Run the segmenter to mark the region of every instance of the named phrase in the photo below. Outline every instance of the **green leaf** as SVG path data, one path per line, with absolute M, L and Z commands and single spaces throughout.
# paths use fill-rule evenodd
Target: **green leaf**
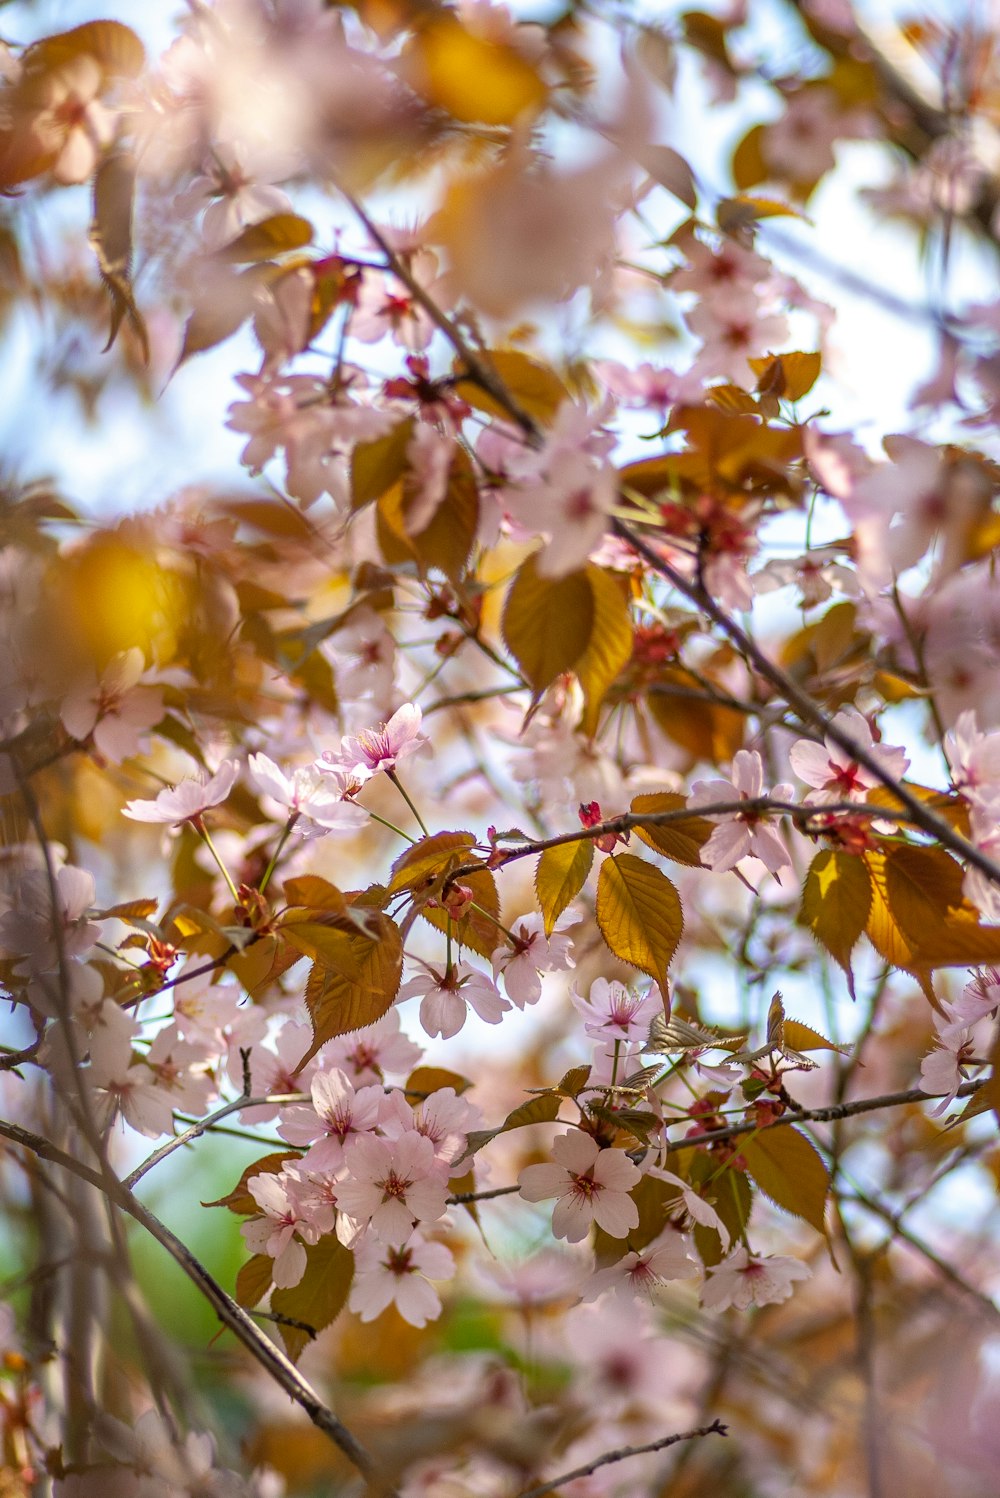
M 594 856 L 593 843 L 589 839 L 545 849 L 540 856 L 535 875 L 535 887 L 544 921 L 545 935 L 550 936 L 559 917 L 581 890 L 590 872 Z
M 291 250 L 300 249 L 312 242 L 314 231 L 313 225 L 307 219 L 293 213 L 280 213 L 250 225 L 217 252 L 217 258 L 230 262 L 260 262 Z
M 870 871 L 862 858 L 839 849 L 826 849 L 817 854 L 811 863 L 804 882 L 801 906 L 797 918 L 798 923 L 811 931 L 817 941 L 829 952 L 848 975 L 853 987 L 850 959 L 852 950 L 868 924 L 873 896 Z
M 370 917 L 379 936 L 374 941 L 360 933 L 346 938 L 357 960 L 357 971 L 354 977 L 323 968 L 317 963 L 310 972 L 306 987 L 305 999 L 315 1038 L 300 1066 L 312 1057 L 327 1040 L 374 1023 L 391 1008 L 399 988 L 402 972 L 402 942 L 398 928 L 387 915 L 373 910 Z
M 605 859 L 599 879 L 596 906 L 597 924 L 608 947 L 615 956 L 647 973 L 657 981 L 663 994 L 667 994 L 667 971 L 683 931 L 683 917 L 680 899 L 671 881 L 651 864 L 630 854 L 620 854 Z
M 760 1189 L 778 1206 L 804 1219 L 821 1234 L 825 1233 L 824 1212 L 829 1186 L 829 1173 L 818 1152 L 803 1134 L 790 1126 L 765 1130 L 741 1143 L 740 1151 L 749 1173 Z
M 663 856 L 687 866 L 701 867 L 700 851 L 711 835 L 714 826 L 706 819 L 693 814 L 673 823 L 635 828 L 637 836 L 650 847 Z M 629 809 L 635 815 L 679 811 L 687 805 L 687 797 L 675 792 L 659 792 L 634 796 Z
M 307 1263 L 305 1272 L 299 1284 L 289 1289 L 275 1289 L 271 1296 L 272 1312 L 300 1321 L 317 1333 L 332 1323 L 346 1302 L 354 1273 L 353 1254 L 331 1233 L 306 1248 Z M 312 1338 L 306 1331 L 279 1323 L 279 1329 L 288 1357 L 295 1361 Z
M 591 638 L 595 612 L 594 593 L 586 571 L 578 571 L 559 578 L 543 578 L 538 573 L 534 556 L 529 556 L 518 571 L 506 597 L 502 619 L 503 638 L 530 686 L 538 696 L 561 674 L 571 670 L 586 650 Z
M 585 707 L 580 727 L 586 735 L 593 736 L 597 732 L 599 711 L 607 690 L 630 660 L 633 647 L 633 633 L 627 598 L 621 578 L 589 563 L 585 571 L 591 589 L 593 602 L 593 615 L 589 640 L 583 653 L 572 666 L 583 692 Z

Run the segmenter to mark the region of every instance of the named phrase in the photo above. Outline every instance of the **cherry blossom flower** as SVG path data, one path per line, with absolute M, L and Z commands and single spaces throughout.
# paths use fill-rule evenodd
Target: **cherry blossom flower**
M 53 928 L 52 896 L 47 870 L 30 868 L 16 883 L 10 908 L 0 918 L 0 947 L 7 955 L 18 958 L 17 972 L 36 974 L 55 971 L 59 967 L 60 951 Z M 67 864 L 56 870 L 55 879 L 59 921 L 62 928 L 61 953 L 68 958 L 83 958 L 101 936 L 101 926 L 88 917 L 96 897 L 96 881 L 89 871 Z
M 41 112 L 32 120 L 32 128 L 39 137 L 44 150 L 55 156 L 52 174 L 57 182 L 66 185 L 85 182 L 96 168 L 99 159 L 114 137 L 116 114 L 98 100 L 106 82 L 104 72 L 98 61 L 88 53 L 79 53 L 43 75 L 39 81 Z
M 699 1265 L 692 1257 L 692 1240 L 680 1233 L 669 1229 L 643 1250 L 629 1252 L 612 1265 L 594 1273 L 581 1299 L 587 1303 L 610 1291 L 614 1295 L 653 1300 L 657 1290 L 667 1282 L 698 1277 Z
M 200 1117 L 207 1110 L 209 1103 L 218 1093 L 209 1074 L 210 1054 L 207 1046 L 182 1039 L 176 1025 L 171 1024 L 158 1031 L 146 1053 L 145 1061 L 158 1087 L 170 1096 L 172 1108 Z
M 979 731 L 976 710 L 968 709 L 960 713 L 954 725 L 944 736 L 943 749 L 950 768 L 955 789 L 985 808 L 1000 802 L 1000 731 Z
M 428 1035 L 447 1039 L 462 1031 L 470 1006 L 485 1023 L 498 1024 L 511 1006 L 488 976 L 464 962 L 452 963 L 443 974 L 428 965 L 425 973 L 417 975 L 401 986 L 397 1002 L 419 997 L 421 1001 L 419 1015 L 421 1024 Z
M 318 837 L 332 831 L 351 833 L 357 831 L 370 820 L 366 810 L 343 796 L 343 788 L 337 786 L 334 775 L 322 775 L 313 765 L 297 768 L 289 775 L 263 753 L 250 754 L 248 762 L 249 776 L 255 788 L 287 811 L 290 821 L 294 815 L 295 830 L 306 837 Z
M 344 701 L 362 700 L 389 714 L 394 706 L 396 655 L 396 644 L 381 615 L 366 606 L 351 613 L 349 623 L 321 648 L 334 669 L 338 696 Z
M 247 1183 L 248 1190 L 262 1210 L 263 1216 L 252 1218 L 241 1225 L 241 1233 L 251 1253 L 265 1254 L 274 1260 L 272 1275 L 274 1283 L 278 1288 L 291 1288 L 300 1282 L 305 1271 L 307 1260 L 304 1244 L 316 1243 L 320 1235 L 316 1225 L 303 1214 L 301 1197 L 294 1180 L 284 1174 L 269 1172 L 250 1177 Z
M 382 1130 L 387 1138 L 396 1138 L 414 1129 L 432 1142 L 436 1162 L 448 1172 L 465 1151 L 468 1133 L 483 1124 L 482 1113 L 477 1106 L 458 1096 L 453 1086 L 438 1089 L 412 1109 L 402 1090 L 395 1090 L 384 1099 L 381 1121 Z
M 393 1007 L 381 1020 L 355 1033 L 337 1038 L 323 1048 L 324 1066 L 340 1068 L 353 1082 L 356 1087 L 376 1082 L 381 1083 L 391 1077 L 404 1077 L 417 1065 L 423 1053 L 420 1046 L 401 1033 L 399 1012 Z
M 94 1033 L 91 1043 L 91 1061 L 87 1077 L 95 1090 L 93 1097 L 95 1116 L 101 1125 L 108 1125 L 119 1115 L 136 1131 L 152 1139 L 172 1131 L 174 1101 L 155 1083 L 153 1073 L 144 1065 L 136 1063 L 131 1042 L 139 1028 L 133 1021 L 129 1032 L 120 1027 L 102 1028 Z
M 864 801 L 870 789 L 881 783 L 878 777 L 828 737 L 822 745 L 806 740 L 798 740 L 789 750 L 789 760 L 794 771 L 806 784 L 816 788 L 806 799 L 808 804 L 822 805 L 847 800 Z M 855 708 L 837 713 L 831 722 L 880 764 L 888 775 L 901 779 L 910 763 L 903 749 L 875 741 L 869 723 Z
M 308 1169 L 336 1171 L 343 1161 L 344 1147 L 350 1138 L 372 1133 L 378 1126 L 384 1097 L 382 1087 L 372 1085 L 356 1089 L 340 1069 L 316 1071 L 311 1082 L 312 1105 L 290 1105 L 282 1110 L 278 1133 L 292 1145 L 311 1146 L 305 1158 Z
M 570 999 L 576 1009 L 585 1019 L 584 1032 L 598 1040 L 633 1041 L 646 1040 L 653 1015 L 663 1012 L 663 1002 L 659 987 L 654 984 L 643 995 L 633 992 L 620 982 L 597 978 L 591 986 L 588 997 L 584 998 L 574 989 L 570 989 Z
M 850 597 L 858 597 L 860 590 L 855 572 L 834 560 L 831 554 L 818 548 L 796 559 L 773 559 L 752 575 L 750 580 L 756 593 L 761 594 L 792 585 L 799 589 L 799 606 L 807 610 L 827 601 L 836 591 Z
M 449 1250 L 442 1244 L 425 1240 L 416 1232 L 404 1244 L 394 1245 L 381 1241 L 373 1235 L 367 1235 L 354 1247 L 355 1267 L 348 1307 L 364 1322 L 374 1321 L 390 1304 L 395 1304 L 401 1316 L 410 1324 L 418 1328 L 437 1318 L 441 1311 L 440 1297 L 429 1281 L 450 1279 L 455 1274 L 455 1262 Z
M 291 211 L 292 206 L 287 194 L 273 186 L 260 183 L 260 168 L 253 175 L 246 171 L 237 152 L 229 143 L 219 142 L 205 164 L 204 175 L 195 177 L 188 188 L 175 201 L 175 208 L 183 213 L 205 210 L 202 225 L 202 232 L 206 248 L 217 251 L 238 236 L 244 228 L 274 215 Z M 288 175 L 289 161 L 273 167 L 273 178 Z
M 397 1246 L 406 1243 L 416 1221 L 434 1221 L 446 1210 L 447 1189 L 438 1170 L 432 1142 L 414 1130 L 391 1141 L 364 1134 L 351 1140 L 345 1149 L 344 1161 L 348 1174 L 339 1184 L 338 1197 L 341 1208 L 358 1226 L 369 1226 L 381 1241 Z
M 311 1025 L 287 1019 L 275 1037 L 268 1044 L 254 1044 L 250 1053 L 250 1091 L 255 1096 L 293 1094 L 308 1090 L 317 1065 L 315 1057 L 303 1066 L 302 1059 L 308 1052 L 312 1039 Z M 262 1104 L 240 1110 L 240 1120 L 244 1123 L 260 1124 L 278 1116 L 278 1104 Z M 234 1039 L 230 1046 L 227 1068 L 231 1080 L 235 1086 L 242 1088 L 244 1063 L 239 1042 Z
M 758 1257 L 741 1243 L 720 1264 L 708 1268 L 708 1276 L 701 1293 L 702 1306 L 711 1310 L 723 1310 L 731 1306 L 744 1311 L 753 1304 L 758 1306 L 781 1303 L 791 1297 L 793 1282 L 810 1278 L 812 1272 L 807 1265 L 793 1258 L 778 1256 Z
M 340 751 L 325 750 L 316 763 L 321 771 L 331 768 L 343 770 L 363 783 L 381 772 L 392 774 L 400 761 L 429 747 L 429 740 L 420 731 L 422 713 L 418 705 L 407 703 L 400 707 L 387 722 L 343 738 Z
M 962 1023 L 952 1006 L 945 1006 L 944 1016 L 939 1016 L 935 1047 L 921 1062 L 920 1089 L 931 1096 L 946 1094 L 931 1112 L 934 1117 L 942 1115 L 954 1100 L 965 1077 L 964 1067 L 976 1058 L 988 1055 L 991 1047 L 991 1039 L 983 1037 L 981 1028 L 975 1023 Z M 977 1044 L 977 1032 L 983 1043 Z
M 790 863 L 790 857 L 779 835 L 765 820 L 766 814 L 734 812 L 710 817 L 717 825 L 701 851 L 702 864 L 717 871 L 732 869 L 742 859 L 748 856 L 758 857 L 774 875 Z M 697 781 L 693 784 L 688 804 L 694 808 L 758 799 L 763 796 L 763 763 L 757 751 L 738 750 L 732 762 L 732 780 Z M 779 784 L 769 794 L 774 800 L 787 801 L 794 796 L 791 785 Z
M 204 811 L 226 800 L 238 776 L 239 766 L 237 760 L 224 760 L 213 776 L 191 777 L 161 791 L 154 800 L 135 800 L 128 802 L 123 811 L 124 815 L 136 821 L 178 826 L 187 821 L 195 821 L 203 815 Z
M 702 1226 L 710 1228 L 718 1234 L 724 1252 L 728 1249 L 731 1239 L 729 1231 L 716 1209 L 687 1182 L 677 1175 L 658 1166 L 649 1166 L 645 1173 L 676 1187 L 680 1194 L 685 1212 L 690 1219 Z
M 435 331 L 435 325 L 425 309 L 405 285 L 393 276 L 366 268 L 356 310 L 351 320 L 351 335 L 366 343 L 376 343 L 389 334 L 394 342 L 414 354 L 427 348 Z M 419 249 L 405 256 L 411 276 L 433 299 L 442 310 L 447 310 L 449 299 L 438 275 L 438 258 L 430 249 Z
M 515 1006 L 522 1010 L 526 1004 L 535 1004 L 541 995 L 541 973 L 550 971 L 572 969 L 576 963 L 570 955 L 571 937 L 556 928 L 547 938 L 544 933 L 544 921 L 541 913 L 533 912 L 511 924 L 515 944 L 500 946 L 493 953 L 491 959 L 495 981 L 502 975 L 507 996 Z
M 582 1241 L 594 1222 L 612 1237 L 623 1238 L 639 1224 L 638 1209 L 628 1193 L 640 1180 L 640 1171 L 621 1150 L 602 1149 L 590 1135 L 576 1130 L 554 1138 L 552 1150 L 556 1163 L 529 1165 L 519 1175 L 519 1192 L 526 1200 L 536 1202 L 554 1197 L 558 1199 L 553 1215 L 553 1234 L 572 1243 Z
M 137 685 L 145 667 L 143 654 L 136 646 L 112 659 L 100 680 L 76 687 L 63 701 L 60 710 L 60 718 L 67 732 L 75 739 L 82 742 L 92 737 L 95 748 L 105 759 L 116 764 L 140 751 L 146 731 L 159 722 L 163 715 L 163 694 L 160 688 Z

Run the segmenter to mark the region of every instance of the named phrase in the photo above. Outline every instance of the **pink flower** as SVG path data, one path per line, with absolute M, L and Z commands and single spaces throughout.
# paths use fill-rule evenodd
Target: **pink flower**
M 237 760 L 224 760 L 215 774 L 207 779 L 203 776 L 187 778 L 173 787 L 167 787 L 153 800 L 132 800 L 124 808 L 123 815 L 140 822 L 177 825 L 200 818 L 205 810 L 222 802 L 227 798 L 237 778 L 239 767 Z
M 135 647 L 112 659 L 99 684 L 95 681 L 76 689 L 65 698 L 60 709 L 60 718 L 67 732 L 75 739 L 82 742 L 92 736 L 95 748 L 104 758 L 116 764 L 139 751 L 145 732 L 159 722 L 163 715 L 163 694 L 160 688 L 137 686 L 144 669 L 144 659 L 141 651 Z
M 520 1193 L 526 1200 L 536 1202 L 555 1197 L 559 1199 L 553 1213 L 554 1236 L 578 1243 L 585 1237 L 594 1222 L 612 1237 L 623 1238 L 639 1224 L 638 1209 L 628 1193 L 640 1181 L 640 1172 L 621 1150 L 610 1149 L 602 1150 L 590 1135 L 574 1130 L 553 1140 L 553 1153 L 557 1163 L 531 1165 L 522 1170 L 519 1177 Z
M 497 1024 L 511 1006 L 501 995 L 494 981 L 465 962 L 452 963 L 443 975 L 428 966 L 427 972 L 411 979 L 400 988 L 397 1002 L 420 996 L 420 1022 L 428 1035 L 450 1038 L 459 1032 L 465 1023 L 470 1006 L 485 1023 Z
M 367 823 L 370 817 L 365 810 L 344 796 L 333 775 L 324 776 L 313 766 L 300 767 L 287 774 L 265 754 L 257 753 L 250 756 L 248 761 L 249 775 L 254 787 L 296 817 L 296 829 L 308 836 L 321 836 L 330 831 L 354 832 Z
M 641 1297 L 652 1301 L 657 1290 L 667 1282 L 698 1277 L 699 1266 L 691 1256 L 691 1242 L 687 1237 L 673 1230 L 668 1230 L 642 1251 L 632 1251 L 614 1264 L 594 1273 L 582 1298 L 586 1302 L 593 1301 L 608 1290 L 617 1296 Z
M 874 773 L 860 764 L 831 739 L 827 738 L 822 746 L 804 739 L 797 741 L 790 750 L 789 757 L 794 772 L 807 784 L 817 789 L 806 798 L 809 804 L 827 804 L 845 800 L 862 801 L 866 799 L 868 790 L 881 783 Z M 887 774 L 899 779 L 906 771 L 909 761 L 903 748 L 890 746 L 875 741 L 867 720 L 855 709 L 848 709 L 834 716 L 832 722 L 881 765 Z
M 370 1135 L 359 1136 L 348 1143 L 344 1157 L 348 1175 L 339 1185 L 338 1202 L 343 1211 L 360 1226 L 369 1226 L 381 1241 L 397 1246 L 406 1242 L 416 1221 L 434 1221 L 446 1210 L 447 1189 L 437 1168 L 432 1142 L 414 1130 L 390 1142 Z
M 572 938 L 557 930 L 546 939 L 542 914 L 533 912 L 514 923 L 511 928 L 515 941 L 514 946 L 504 945 L 494 950 L 491 960 L 495 979 L 503 975 L 507 996 L 519 1009 L 538 1000 L 541 994 L 540 973 L 547 971 L 572 968 L 576 965 L 569 953 Z
M 336 1171 L 343 1161 L 344 1146 L 352 1138 L 371 1133 L 378 1125 L 384 1095 L 381 1086 L 368 1086 L 356 1090 L 342 1070 L 335 1069 L 315 1072 L 311 1086 L 312 1106 L 292 1105 L 283 1111 L 278 1131 L 282 1138 L 295 1146 L 311 1145 L 306 1160 L 309 1169 Z
M 395 1138 L 414 1129 L 431 1141 L 436 1162 L 447 1171 L 464 1153 L 469 1131 L 482 1125 L 483 1119 L 479 1108 L 457 1095 L 453 1087 L 438 1089 L 415 1108 L 411 1108 L 403 1092 L 397 1089 L 384 1098 L 381 1125 L 386 1138 Z
M 930 1095 L 946 1094 L 930 1114 L 935 1117 L 944 1113 L 955 1098 L 965 1077 L 963 1067 L 975 1059 L 977 1054 L 989 1053 L 989 1045 L 978 1047 L 974 1038 L 974 1026 L 952 1021 L 939 1025 L 935 1048 L 921 1062 L 920 1089 Z M 948 1020 L 954 1012 L 949 1010 Z
M 294 1180 L 275 1173 L 263 1173 L 248 1179 L 247 1186 L 264 1215 L 249 1220 L 240 1227 L 243 1238 L 252 1253 L 265 1254 L 274 1259 L 272 1275 L 274 1283 L 278 1288 L 291 1288 L 299 1283 L 306 1268 L 306 1252 L 300 1237 L 310 1244 L 319 1240 L 318 1230 L 304 1217 Z
M 767 814 L 734 812 L 710 817 L 718 824 L 700 853 L 703 865 L 718 871 L 732 869 L 744 856 L 758 857 L 774 875 L 791 861 L 780 836 L 763 819 Z M 739 750 L 733 758 L 731 780 L 696 781 L 693 785 L 688 804 L 693 808 L 758 799 L 763 796 L 763 763 L 757 751 Z M 790 785 L 780 784 L 769 793 L 775 800 L 788 801 L 795 792 Z
M 358 1086 L 368 1083 L 381 1083 L 389 1076 L 404 1076 L 417 1065 L 423 1053 L 421 1047 L 401 1033 L 398 1009 L 392 1008 L 380 1021 L 357 1032 L 331 1041 L 323 1049 L 324 1067 L 339 1067 Z
M 710 1228 L 718 1234 L 723 1252 L 728 1249 L 731 1240 L 729 1231 L 716 1209 L 687 1182 L 677 1175 L 668 1170 L 652 1166 L 645 1173 L 676 1187 L 682 1199 L 684 1211 L 690 1219 L 702 1226 Z M 676 1205 L 671 1201 L 668 1205 L 668 1213 L 673 1213 Z
M 711 1267 L 701 1297 L 703 1306 L 712 1310 L 723 1310 L 731 1306 L 744 1311 L 752 1304 L 760 1306 L 780 1303 L 791 1297 L 793 1281 L 809 1279 L 811 1271 L 807 1265 L 796 1259 L 781 1256 L 757 1257 L 741 1244 L 719 1264 Z
M 985 806 L 1000 800 L 1000 732 L 978 730 L 976 710 L 969 709 L 960 713 L 954 726 L 945 734 L 943 747 L 952 775 L 953 784 L 956 790 Z
M 91 1039 L 91 1060 L 88 1076 L 94 1088 L 95 1113 L 99 1123 L 108 1125 L 118 1114 L 136 1131 L 152 1139 L 171 1132 L 173 1123 L 173 1101 L 155 1082 L 153 1075 L 145 1065 L 136 1063 L 131 1041 L 138 1028 L 133 1021 L 128 1029 L 117 1025 L 96 1029 Z
M 403 704 L 386 723 L 381 723 L 354 736 L 344 736 L 340 751 L 325 751 L 317 762 L 317 767 L 324 771 L 331 767 L 344 770 L 353 778 L 365 782 L 380 772 L 394 773 L 399 761 L 423 750 L 430 742 L 420 733 L 421 709 L 416 704 Z
M 373 1321 L 393 1302 L 406 1322 L 418 1328 L 440 1315 L 441 1302 L 437 1292 L 428 1281 L 449 1279 L 455 1274 L 455 1263 L 450 1251 L 442 1244 L 425 1241 L 415 1232 L 404 1245 L 391 1245 L 369 1234 L 355 1246 L 355 1268 L 348 1308 L 358 1314 L 363 1322 Z
M 588 998 L 584 999 L 572 988 L 569 994 L 573 1005 L 586 1021 L 584 1028 L 586 1034 L 600 1040 L 631 1041 L 646 1041 L 653 1016 L 664 1011 L 659 987 L 654 985 L 643 995 L 631 991 L 621 982 L 597 978 L 591 986 Z

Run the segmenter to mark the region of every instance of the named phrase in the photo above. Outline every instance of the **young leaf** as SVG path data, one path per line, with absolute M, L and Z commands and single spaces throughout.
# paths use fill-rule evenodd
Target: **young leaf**
M 94 178 L 93 215 L 89 238 L 97 260 L 101 278 L 111 298 L 111 319 L 106 351 L 113 345 L 123 320 L 127 319 L 140 346 L 145 362 L 149 360 L 148 331 L 134 299 L 131 278 L 132 243 L 132 217 L 136 172 L 135 161 L 129 152 L 115 151 L 105 157 L 98 167 Z
M 701 867 L 700 851 L 711 835 L 714 826 L 706 819 L 693 814 L 673 823 L 635 828 L 637 836 L 650 847 L 663 856 L 687 866 Z M 629 809 L 634 814 L 641 814 L 678 811 L 686 807 L 687 797 L 675 792 L 658 792 L 634 796 Z
M 584 711 L 580 727 L 590 737 L 597 731 L 599 712 L 606 692 L 630 659 L 633 646 L 633 632 L 626 596 L 616 576 L 589 563 L 585 572 L 592 591 L 593 615 L 590 637 L 585 649 L 573 667 L 584 695 Z
M 507 594 L 502 617 L 503 638 L 532 689 L 539 695 L 562 673 L 571 670 L 587 648 L 592 634 L 595 609 L 593 588 L 585 570 L 554 579 L 539 576 L 534 556 L 529 556 L 521 566 Z
M 314 227 L 307 219 L 292 213 L 281 213 L 249 225 L 235 238 L 218 251 L 218 258 L 230 262 L 257 262 L 271 259 L 275 255 L 302 248 L 313 240 Z
M 470 1080 L 459 1074 L 443 1068 L 420 1066 L 411 1073 L 405 1084 L 405 1091 L 410 1102 L 416 1105 L 422 1097 L 428 1097 L 437 1091 L 449 1087 L 455 1089 L 456 1095 L 460 1095 L 472 1085 Z
M 253 1256 L 241 1266 L 236 1276 L 235 1297 L 237 1303 L 245 1309 L 251 1309 L 259 1303 L 272 1284 L 273 1259 L 267 1255 L 258 1254 Z
M 483 358 L 491 367 L 504 387 L 523 410 L 544 424 L 550 423 L 561 405 L 569 398 L 569 392 L 555 372 L 517 349 L 487 350 Z M 456 360 L 456 372 L 459 376 L 455 392 L 470 405 L 495 417 L 509 419 L 508 410 L 471 378 L 461 378 L 463 366 Z
M 810 865 L 804 884 L 798 922 L 812 931 L 815 938 L 834 958 L 847 974 L 853 986 L 850 961 L 851 952 L 867 925 L 872 905 L 872 883 L 869 869 L 862 858 L 838 849 L 825 849 L 817 854 Z
M 590 872 L 594 856 L 593 843 L 588 839 L 545 849 L 540 856 L 536 871 L 535 883 L 546 936 L 551 935 L 558 918 L 581 890 Z
M 667 993 L 667 972 L 683 930 L 683 917 L 680 899 L 673 884 L 654 866 L 630 854 L 607 857 L 601 869 L 596 902 L 596 919 L 605 942 L 616 957 L 646 972 L 657 981 L 663 993 Z
M 236 1186 L 225 1196 L 216 1200 L 202 1203 L 205 1207 L 225 1207 L 237 1215 L 251 1215 L 259 1213 L 261 1209 L 247 1187 L 247 1181 L 258 1174 L 279 1173 L 287 1161 L 300 1159 L 298 1151 L 284 1151 L 269 1154 L 250 1164 L 244 1169 Z
M 276 1313 L 304 1323 L 314 1335 L 332 1323 L 346 1302 L 354 1273 L 353 1253 L 342 1245 L 333 1233 L 329 1233 L 314 1244 L 306 1246 L 307 1265 L 302 1280 L 295 1287 L 273 1290 L 271 1297 L 271 1309 Z M 295 1361 L 312 1338 L 308 1331 L 279 1323 L 279 1329 L 288 1357 Z
M 353 977 L 314 965 L 307 981 L 305 999 L 312 1023 L 314 1035 L 313 1043 L 300 1065 L 304 1065 L 327 1040 L 374 1023 L 389 1010 L 398 992 L 402 973 L 402 941 L 396 924 L 384 913 L 373 911 L 371 918 L 379 936 L 374 941 L 360 933 L 346 937 L 357 960 L 357 974 Z
M 829 1188 L 829 1173 L 819 1154 L 803 1134 L 791 1127 L 768 1129 L 741 1143 L 740 1150 L 751 1176 L 761 1190 L 780 1207 L 804 1219 L 821 1234 L 825 1233 L 824 1218 L 825 1203 Z

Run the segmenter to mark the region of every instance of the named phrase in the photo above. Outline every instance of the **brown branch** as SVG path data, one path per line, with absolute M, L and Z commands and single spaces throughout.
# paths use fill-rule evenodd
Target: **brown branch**
M 378 1469 L 373 1458 L 329 1408 L 295 1366 L 256 1325 L 250 1315 L 224 1290 L 178 1237 L 114 1177 L 110 1178 L 86 1166 L 44 1139 L 12 1123 L 0 1119 L 0 1135 L 37 1156 L 58 1165 L 96 1187 L 149 1232 L 171 1256 L 212 1305 L 218 1317 L 262 1367 L 367 1480 L 377 1485 Z M 387 1498 L 396 1498 L 394 1490 L 383 1485 L 377 1488 Z
M 563 1474 L 557 1478 L 522 1492 L 518 1498 L 541 1498 L 571 1481 L 590 1475 L 605 1465 L 620 1462 L 639 1455 L 652 1453 L 666 1449 L 676 1444 L 715 1434 L 725 1437 L 729 1434 L 727 1426 L 717 1419 L 710 1424 L 687 1432 L 677 1433 L 643 1445 L 625 1447 L 610 1451 L 588 1463 Z
M 743 629 L 715 601 L 701 583 L 684 577 L 650 545 L 621 520 L 613 520 L 613 531 L 653 568 L 713 621 L 758 673 L 771 683 L 803 720 L 811 724 L 871 774 L 896 797 L 909 813 L 912 822 L 986 875 L 992 882 L 1000 884 L 1000 866 L 973 844 L 952 829 L 948 823 L 923 803 L 900 781 L 884 769 L 876 756 L 856 743 L 783 669 L 770 659 Z
M 212 1129 L 227 1116 L 247 1108 L 278 1103 L 300 1103 L 309 1101 L 310 1095 L 305 1093 L 285 1093 L 254 1098 L 247 1093 L 223 1106 L 155 1149 L 150 1155 L 121 1180 L 123 1185 L 129 1191 L 150 1170 L 175 1151 Z

